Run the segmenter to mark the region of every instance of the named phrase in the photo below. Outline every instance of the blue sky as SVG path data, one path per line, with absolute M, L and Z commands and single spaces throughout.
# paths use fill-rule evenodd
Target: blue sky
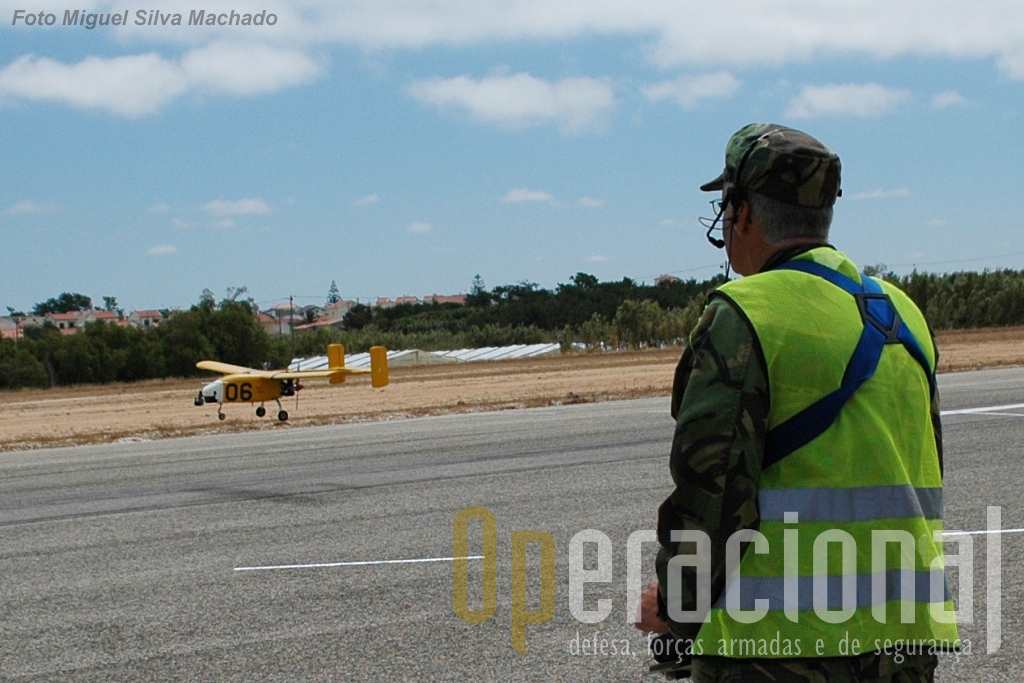
M 528 280 L 550 289 L 582 270 L 606 281 L 626 277 L 649 282 L 664 272 L 704 280 L 719 271 L 725 255 L 708 245 L 697 223 L 712 199 L 697 187 L 721 171 L 726 138 L 745 123 L 765 120 L 807 130 L 841 155 L 844 193 L 836 207 L 832 241 L 861 264 L 887 264 L 896 272 L 1024 268 L 1024 225 L 1017 208 L 1024 185 L 1024 17 L 1018 2 L 754 0 L 696 3 L 677 0 L 296 0 L 163 2 L 163 15 L 182 14 L 182 26 L 136 25 L 138 3 L 0 0 L 0 307 L 23 309 L 65 291 L 116 298 L 123 309 L 189 307 L 207 287 L 219 297 L 238 285 L 264 307 L 295 294 L 298 303 L 322 303 L 333 279 L 345 298 L 465 293 L 478 273 L 488 287 Z M 190 12 L 195 11 L 275 14 L 274 26 L 188 26 Z M 128 26 L 61 26 L 65 11 L 129 14 Z M 14 23 L 15 10 L 55 15 L 53 27 Z

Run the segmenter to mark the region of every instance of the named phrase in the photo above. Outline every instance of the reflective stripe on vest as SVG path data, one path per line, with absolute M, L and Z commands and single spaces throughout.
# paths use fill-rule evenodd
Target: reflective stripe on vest
M 785 513 L 798 513 L 801 522 L 830 521 L 841 523 L 897 518 L 912 518 L 919 517 L 930 520 L 941 520 L 943 511 L 941 487 L 914 488 L 908 485 L 842 488 L 761 489 L 758 494 L 761 521 L 785 521 Z
M 730 581 L 723 595 L 715 606 L 746 610 L 764 609 L 771 611 L 825 609 L 832 611 L 843 609 L 876 607 L 892 600 L 902 600 L 921 603 L 944 603 L 951 599 L 944 569 L 926 570 L 890 569 L 869 574 L 784 577 L 745 577 L 741 580 Z M 791 584 L 788 590 L 790 604 L 787 604 L 787 583 Z
M 891 600 L 907 600 L 911 602 L 942 603 L 951 598 L 947 586 L 945 569 L 916 570 L 910 569 L 887 569 L 879 572 L 810 577 L 774 578 L 745 578 L 741 581 L 731 581 L 716 606 L 747 610 L 760 609 L 779 611 L 787 609 L 822 609 L 835 610 L 879 606 Z M 789 590 L 791 604 L 786 604 L 786 583 L 793 583 Z

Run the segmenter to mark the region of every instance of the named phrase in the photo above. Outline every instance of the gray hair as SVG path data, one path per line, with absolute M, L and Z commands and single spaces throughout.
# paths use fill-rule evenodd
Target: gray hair
M 833 214 L 833 207 L 817 208 L 800 206 L 786 203 L 748 190 L 747 195 L 753 215 L 757 215 L 767 243 L 776 244 L 797 238 L 814 238 L 827 241 Z

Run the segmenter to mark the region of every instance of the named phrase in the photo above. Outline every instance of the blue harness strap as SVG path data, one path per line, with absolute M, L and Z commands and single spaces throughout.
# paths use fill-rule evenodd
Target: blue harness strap
M 932 395 L 935 389 L 935 378 L 929 362 L 919 343 L 902 319 L 888 296 L 874 279 L 863 275 L 861 284 L 837 271 L 812 261 L 797 260 L 789 262 L 777 268 L 804 272 L 824 279 L 851 294 L 856 300 L 864 326 L 861 336 L 849 361 L 839 388 L 772 429 L 767 434 L 762 467 L 768 467 L 814 439 L 828 429 L 838 417 L 842 408 L 858 388 L 875 373 L 885 344 L 901 343 L 925 371 Z

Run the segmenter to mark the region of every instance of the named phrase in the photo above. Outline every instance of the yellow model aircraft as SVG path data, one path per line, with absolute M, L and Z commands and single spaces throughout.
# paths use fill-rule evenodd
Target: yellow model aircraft
M 218 403 L 218 418 L 224 420 L 226 416 L 222 409 L 223 403 L 260 403 L 255 412 L 261 418 L 267 413 L 263 402 L 274 400 L 279 408 L 278 419 L 282 421 L 288 420 L 288 414 L 281 406 L 280 398 L 295 395 L 303 386 L 300 379 L 328 378 L 331 384 L 343 383 L 347 375 L 358 374 L 370 374 L 371 385 L 376 388 L 388 385 L 387 349 L 382 346 L 375 346 L 370 349 L 371 368 L 345 368 L 345 346 L 331 343 L 328 347 L 328 368 L 323 370 L 296 371 L 255 369 L 209 360 L 200 361 L 195 365 L 199 368 L 220 373 L 225 376 L 205 385 L 194 400 L 196 406 L 212 403 Z

